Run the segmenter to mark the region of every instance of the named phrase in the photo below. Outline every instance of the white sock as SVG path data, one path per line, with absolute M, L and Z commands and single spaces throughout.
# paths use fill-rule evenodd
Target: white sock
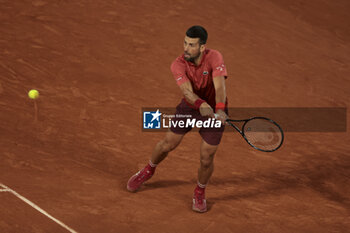
M 149 165 L 153 168 L 154 168 L 158 165 L 157 164 L 153 164 L 151 161 L 152 160 L 149 160 Z
M 198 181 L 197 183 L 198 187 L 202 188 L 202 189 L 206 188 L 206 184 L 202 184 Z

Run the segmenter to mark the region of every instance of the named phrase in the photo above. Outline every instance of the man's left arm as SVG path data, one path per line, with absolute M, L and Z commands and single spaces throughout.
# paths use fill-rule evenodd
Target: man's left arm
M 224 124 L 228 117 L 225 112 L 226 96 L 225 80 L 227 77 L 227 72 L 223 57 L 220 52 L 212 50 L 211 63 L 211 65 L 213 70 L 212 74 L 214 87 L 215 88 L 216 96 L 216 102 L 215 113 L 220 117 L 218 117 Z
M 225 80 L 225 76 L 217 76 L 213 78 L 214 88 L 215 86 L 216 100 L 216 107 L 215 111 L 217 115 L 218 115 L 220 120 L 224 123 L 225 121 L 228 117 L 224 110 L 225 109 L 226 99 L 226 93 Z

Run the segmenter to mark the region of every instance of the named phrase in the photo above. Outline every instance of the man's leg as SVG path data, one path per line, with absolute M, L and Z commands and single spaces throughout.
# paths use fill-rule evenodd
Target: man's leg
M 200 166 L 198 170 L 198 182 L 201 184 L 206 185 L 208 182 L 213 172 L 214 166 L 214 156 L 218 147 L 218 145 L 211 145 L 202 140 L 202 142 L 200 150 Z
M 184 135 L 185 134 L 178 134 L 171 132 L 173 131 L 168 131 L 164 139 L 157 143 L 154 150 L 152 154 L 151 161 L 154 164 L 158 164 L 166 158 L 169 152 L 175 149 L 180 143 Z
M 176 148 L 180 143 L 184 135 L 185 134 L 177 134 L 171 131 L 168 131 L 164 139 L 157 143 L 153 152 L 150 160 L 148 165 L 130 178 L 127 184 L 127 189 L 132 192 L 136 192 L 140 187 L 143 183 L 152 177 L 155 171 L 156 166 L 167 157 L 168 153 Z
M 198 170 L 198 182 L 197 186 L 194 191 L 193 204 L 192 208 L 194 211 L 201 212 L 206 212 L 207 210 L 205 195 L 205 188 L 213 172 L 214 168 L 214 156 L 216 151 L 218 147 L 218 145 L 211 145 L 206 142 L 203 139 L 202 142 L 200 150 L 200 166 Z

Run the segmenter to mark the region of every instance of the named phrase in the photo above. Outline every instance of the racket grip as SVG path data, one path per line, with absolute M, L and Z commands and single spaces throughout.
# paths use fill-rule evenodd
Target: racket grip
M 215 120 L 219 120 L 219 115 L 215 113 L 214 112 L 214 116 Z M 225 125 L 229 125 L 229 122 L 228 124 L 227 119 L 224 123 Z

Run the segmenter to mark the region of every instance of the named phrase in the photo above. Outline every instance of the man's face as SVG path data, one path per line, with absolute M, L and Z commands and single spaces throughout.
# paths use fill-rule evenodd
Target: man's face
M 184 59 L 191 62 L 194 62 L 195 59 L 199 57 L 201 53 L 204 49 L 204 45 L 200 45 L 199 40 L 199 38 L 191 38 L 186 36 L 184 40 Z

